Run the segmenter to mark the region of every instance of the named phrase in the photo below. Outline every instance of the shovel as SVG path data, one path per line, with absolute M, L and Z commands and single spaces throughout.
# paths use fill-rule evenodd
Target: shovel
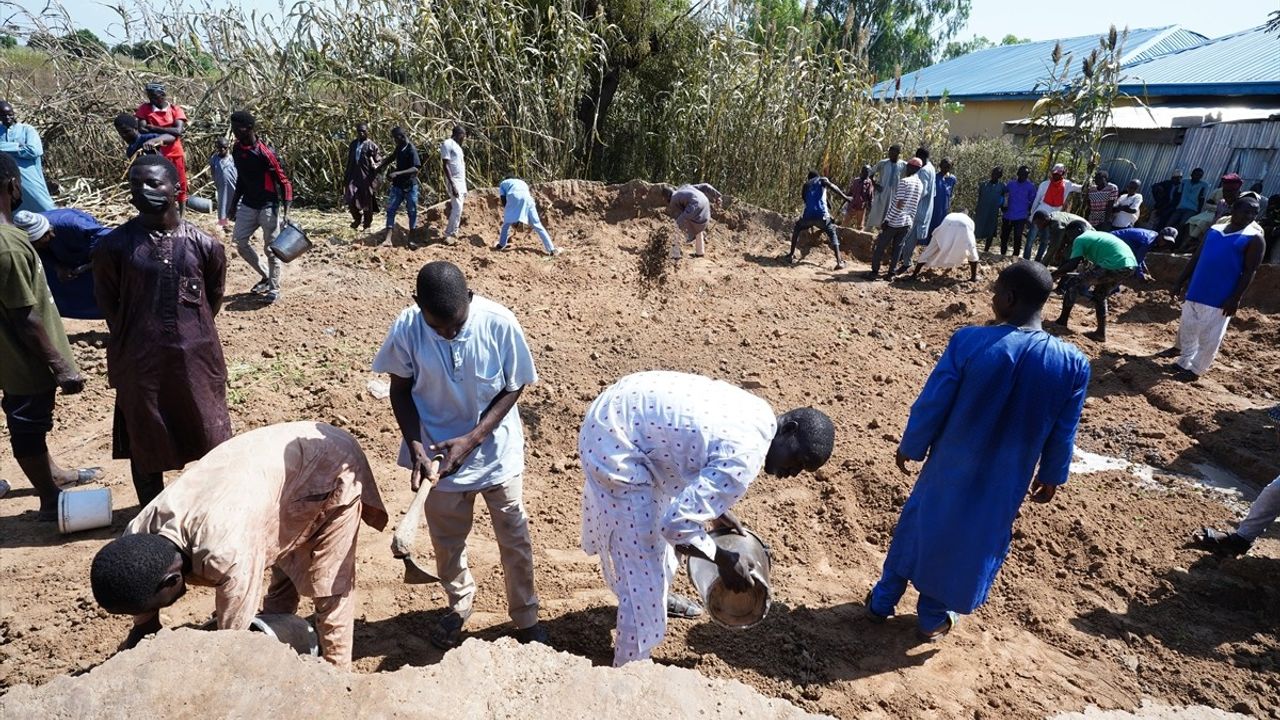
M 422 518 L 425 502 L 435 482 L 438 478 L 443 455 L 437 455 L 431 459 L 428 477 L 424 478 L 407 511 L 394 532 L 391 544 L 393 557 L 403 559 L 405 568 L 403 582 L 407 584 L 425 584 L 439 582 L 439 578 L 421 568 L 412 558 L 412 550 L 417 531 L 422 522 Z

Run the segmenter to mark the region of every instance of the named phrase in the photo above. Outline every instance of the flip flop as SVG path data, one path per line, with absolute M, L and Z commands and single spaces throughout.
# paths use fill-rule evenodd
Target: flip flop
M 458 647 L 461 643 L 461 635 L 462 629 L 468 619 L 455 611 L 447 614 L 438 622 L 429 635 L 429 641 L 437 648 L 445 651 Z
M 104 472 L 101 467 L 91 467 L 89 468 L 80 468 L 76 469 L 76 478 L 63 484 L 59 485 L 59 489 L 64 489 L 78 487 L 97 481 L 102 477 Z
M 672 593 L 668 595 L 666 606 L 666 613 L 669 618 L 684 619 L 694 619 L 700 616 L 703 612 L 701 607 L 696 603 L 690 599 L 682 595 Z
M 958 614 L 952 611 L 947 611 L 947 620 L 940 626 L 929 632 L 918 630 L 918 635 L 921 641 L 930 643 L 939 641 L 953 630 L 958 623 L 959 618 Z

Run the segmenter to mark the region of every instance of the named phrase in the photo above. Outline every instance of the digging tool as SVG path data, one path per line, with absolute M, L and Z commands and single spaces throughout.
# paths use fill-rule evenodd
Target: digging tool
M 445 456 L 437 455 L 431 459 L 428 477 L 424 478 L 405 515 L 398 525 L 393 535 L 391 546 L 393 556 L 404 561 L 405 570 L 403 582 L 407 584 L 425 584 L 439 582 L 439 578 L 421 568 L 412 558 L 412 550 L 417 531 L 422 522 L 423 511 L 426 500 L 439 476 L 441 462 Z

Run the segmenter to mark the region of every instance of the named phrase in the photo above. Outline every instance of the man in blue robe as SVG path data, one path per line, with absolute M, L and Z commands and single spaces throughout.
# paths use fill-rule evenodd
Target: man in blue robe
M 101 238 L 110 233 L 112 229 L 101 224 L 95 217 L 81 210 L 69 208 L 59 208 L 39 214 L 20 211 L 14 214 L 14 224 L 26 233 L 41 259 L 48 284 L 60 315 L 64 318 L 87 319 L 102 319 L 103 315 L 97 306 L 91 269 L 93 252 Z
M 926 461 L 903 510 L 885 561 L 883 574 L 866 601 L 873 621 L 890 618 L 909 581 L 920 593 L 917 610 L 921 638 L 932 642 L 950 632 L 961 614 L 969 614 L 984 603 L 1010 545 L 1012 524 L 1028 491 L 1035 502 L 1048 503 L 1067 476 L 1090 373 L 1089 362 L 1079 350 L 1041 330 L 1041 310 L 1052 289 L 1052 280 L 1044 267 L 1023 260 L 1003 270 L 995 283 L 992 307 L 998 324 L 963 328 L 955 333 L 913 407 L 895 460 L 905 474 L 908 460 Z

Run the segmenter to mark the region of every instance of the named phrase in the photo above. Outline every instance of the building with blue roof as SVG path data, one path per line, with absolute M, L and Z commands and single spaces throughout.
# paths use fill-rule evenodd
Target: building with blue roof
M 999 136 L 1003 131 L 1003 123 L 1029 116 L 1034 103 L 1041 95 L 1040 86 L 1052 73 L 1052 52 L 1056 43 L 1061 43 L 1063 55 L 1072 54 L 1074 67 L 1097 46 L 1105 34 L 993 47 L 942 62 L 875 85 L 872 92 L 876 97 L 938 100 L 944 98 L 962 104 L 963 108 L 951 118 L 952 134 L 958 137 Z M 1176 25 L 1165 27 L 1129 30 L 1124 39 L 1122 61 L 1126 69 L 1209 43 L 1207 37 Z

